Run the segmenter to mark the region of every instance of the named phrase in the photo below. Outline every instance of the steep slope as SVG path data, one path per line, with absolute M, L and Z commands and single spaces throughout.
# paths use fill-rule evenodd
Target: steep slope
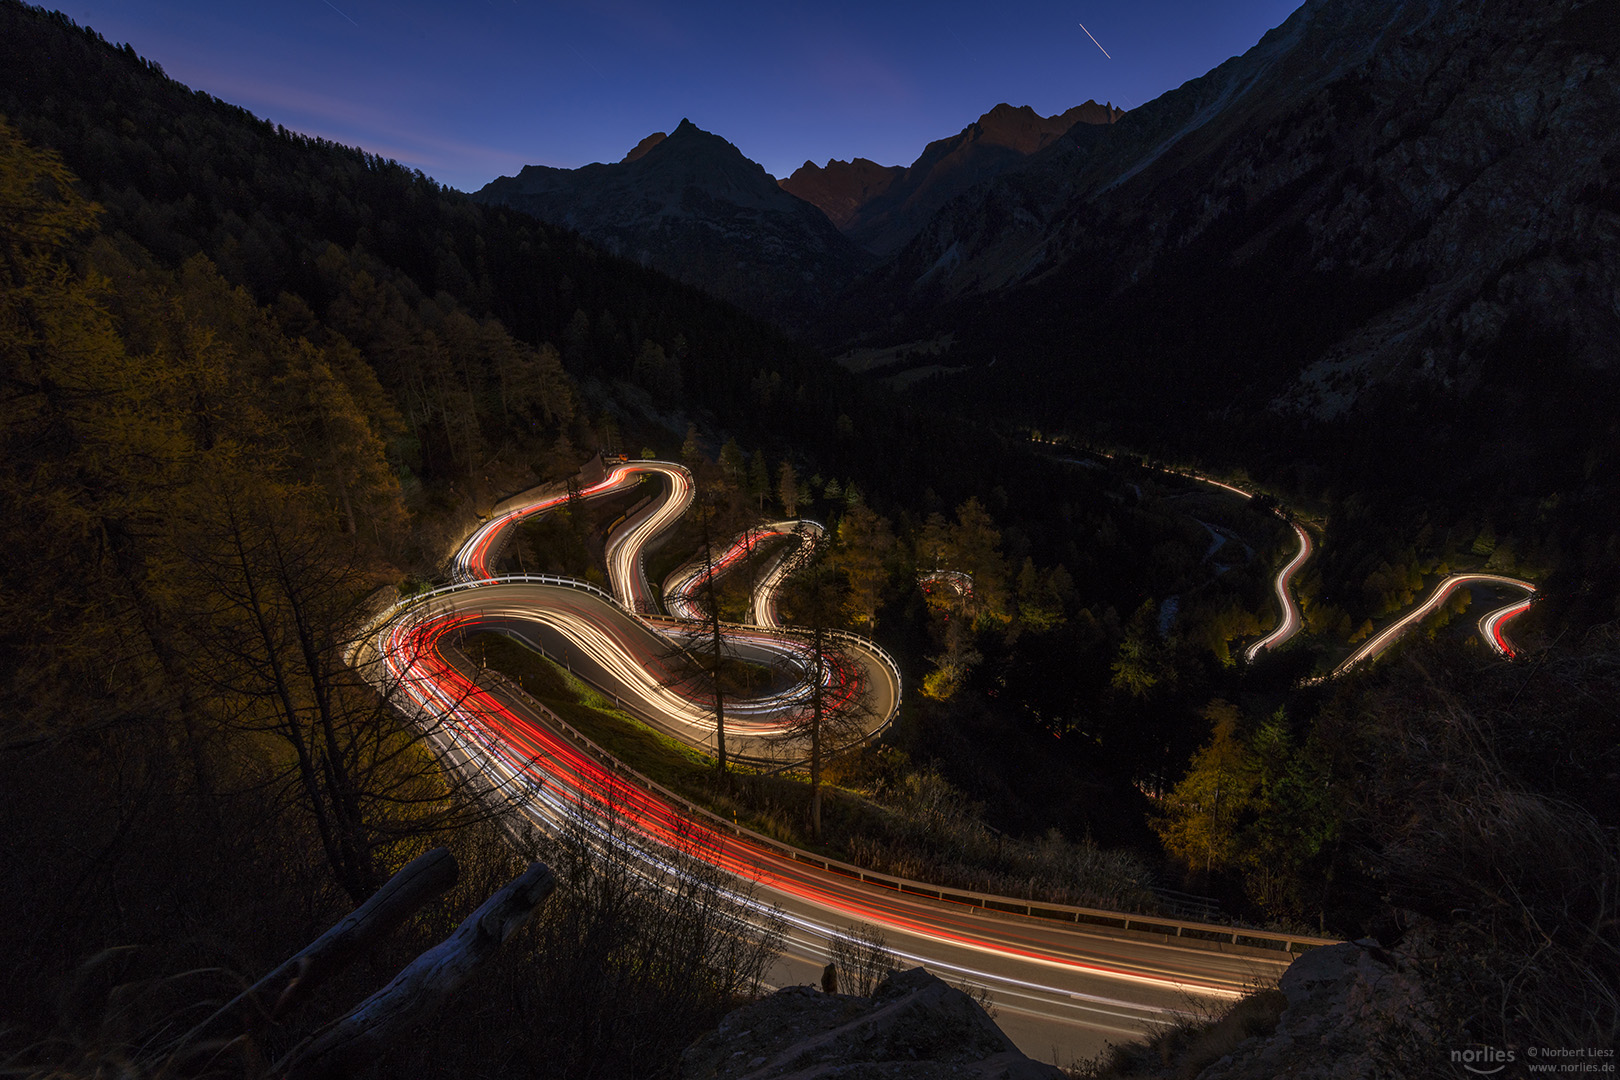
M 780 184 L 784 189 L 819 206 L 836 225 L 861 246 L 877 255 L 889 255 L 909 241 L 942 206 L 971 187 L 1015 168 L 1077 124 L 1106 125 L 1115 122 L 1124 112 L 1090 101 L 1050 117 L 1043 117 L 1027 106 L 1013 107 L 1003 102 L 952 137 L 931 142 L 910 168 L 883 167 L 861 158 L 850 162 L 831 160 L 824 169 L 808 162 Z
M 547 427 L 522 424 L 514 402 L 534 389 L 535 371 L 524 348 L 507 350 L 508 339 L 557 352 L 570 374 L 615 391 L 632 383 L 667 390 L 656 406 L 711 415 L 745 443 L 837 449 L 836 419 L 845 414 L 874 438 L 886 438 L 895 409 L 768 325 L 663 274 L 604 253 L 578 236 L 503 206 L 487 206 L 376 154 L 298 135 L 166 77 L 161 69 L 56 13 L 0 0 L 0 113 L 34 145 L 56 151 L 99 205 L 108 237 L 127 235 L 171 271 L 201 253 L 261 305 L 276 305 L 295 334 L 305 322 L 333 326 L 372 364 L 385 392 L 409 395 L 405 413 L 414 433 L 397 448 L 413 482 L 467 484 L 473 451 L 510 462 L 544 461 L 545 453 L 510 452 L 510 438 L 540 439 Z M 595 442 L 582 409 L 568 431 L 567 457 Z M 793 408 L 765 410 L 756 379 Z M 649 343 L 662 351 L 667 363 L 637 366 Z
M 1097 132 L 1074 131 L 1028 164 L 943 210 L 863 295 L 883 298 L 868 321 L 933 303 L 932 314 L 903 326 L 907 333 L 954 331 L 957 366 L 1010 360 L 939 391 L 982 408 L 991 399 L 1049 423 L 1080 415 L 1201 436 L 1206 447 L 1248 430 L 1269 438 L 1279 414 L 1308 428 L 1338 416 L 1385 434 L 1378 449 L 1359 451 L 1362 470 L 1444 482 L 1465 474 L 1500 484 L 1503 466 L 1528 490 L 1545 489 L 1569 462 L 1609 460 L 1599 445 L 1620 348 L 1620 78 L 1620 6 L 1610 0 L 1490 0 L 1461 7 L 1422 0 L 1312 0 L 1248 52 Z M 1338 455 L 1322 466 L 1328 474 L 1350 466 Z
M 575 231 L 615 253 L 624 255 L 789 326 L 845 285 L 870 261 L 813 206 L 779 187 L 764 169 L 728 142 L 684 120 L 668 138 L 649 137 L 618 164 L 592 164 L 573 170 L 528 165 L 515 177 L 501 177 L 473 196 L 482 202 L 506 204 Z

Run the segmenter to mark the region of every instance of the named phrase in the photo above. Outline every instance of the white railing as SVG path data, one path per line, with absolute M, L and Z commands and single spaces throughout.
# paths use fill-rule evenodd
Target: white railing
M 644 615 L 631 610 L 608 591 L 580 579 L 548 574 L 515 574 L 447 584 L 402 600 L 393 605 L 377 620 L 376 625 L 386 624 L 407 611 L 439 597 L 507 584 L 536 584 L 574 589 L 595 596 L 655 633 L 671 625 L 690 626 L 690 622 L 669 617 Z M 824 632 L 835 639 L 854 645 L 872 655 L 890 676 L 894 689 L 894 701 L 882 722 L 853 746 L 871 739 L 889 727 L 898 715 L 903 693 L 903 683 L 897 663 L 888 652 L 869 638 L 848 631 L 829 629 Z M 773 637 L 795 637 L 798 632 L 746 623 L 721 623 L 722 629 L 761 634 Z
M 891 875 L 811 853 L 727 819 L 677 793 L 619 761 L 509 679 L 502 679 L 503 689 L 521 697 L 558 732 L 622 778 L 659 797 L 695 821 L 793 861 L 903 894 L 956 904 L 982 911 L 1123 931 L 1181 945 L 1219 950 L 1232 947 L 1290 954 L 1319 946 L 1339 943 L 1339 939 L 1300 933 L 1289 933 L 1155 915 L 1048 902 L 949 887 Z

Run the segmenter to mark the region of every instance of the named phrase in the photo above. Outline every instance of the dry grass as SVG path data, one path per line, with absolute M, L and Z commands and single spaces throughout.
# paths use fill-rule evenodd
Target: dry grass
M 1274 988 L 1258 988 L 1225 1009 L 1212 1012 L 1206 1007 L 1194 1007 L 1175 1024 L 1138 1043 L 1113 1045 L 1093 1059 L 1072 1064 L 1066 1071 L 1073 1080 L 1125 1080 L 1129 1078 L 1152 1078 L 1156 1080 L 1192 1080 L 1211 1064 L 1232 1053 L 1248 1039 L 1272 1035 L 1288 1002 L 1281 992 Z

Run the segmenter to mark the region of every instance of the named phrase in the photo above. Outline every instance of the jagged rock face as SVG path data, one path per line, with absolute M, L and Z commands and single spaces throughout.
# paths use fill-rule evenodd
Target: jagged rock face
M 1017 167 L 1077 124 L 1106 125 L 1123 116 L 1123 111 L 1091 101 L 1046 118 L 1029 107 L 1000 104 L 954 136 L 930 143 L 910 168 L 884 167 L 860 158 L 853 162 L 829 161 L 825 169 L 808 162 L 780 184 L 783 188 L 821 207 L 834 224 L 867 250 L 879 255 L 891 254 L 909 241 L 942 206 L 975 185 Z
M 851 161 L 829 160 L 824 168 L 807 161 L 789 177 L 779 181 L 782 188 L 820 208 L 838 229 L 846 232 L 857 219 L 862 207 L 885 194 L 908 171 L 902 166 L 883 166 L 864 158 L 857 157 Z
M 870 999 L 822 993 L 808 987 L 787 988 L 729 1014 L 717 1030 L 699 1040 L 683 1054 L 681 1080 L 770 1080 L 774 1078 L 864 1080 L 1062 1080 L 1063 1074 L 1053 1066 L 1040 1064 L 1022 1054 L 974 1001 L 921 968 L 891 975 Z
M 1322 281 L 1322 297 L 1360 282 L 1399 283 L 1326 348 L 1301 358 L 1293 385 L 1279 386 L 1275 407 L 1324 418 L 1350 408 L 1370 386 L 1416 380 L 1465 393 L 1479 383 L 1481 358 L 1496 350 L 1505 327 L 1531 325 L 1544 334 L 1567 335 L 1571 355 L 1592 368 L 1620 360 L 1620 117 L 1620 7 L 1611 0 L 1488 0 L 1468 5 L 1429 0 L 1310 0 L 1254 49 L 1103 128 L 1073 131 L 1019 169 L 945 208 L 888 267 L 883 278 L 894 296 L 944 298 L 1014 297 L 1066 272 L 1104 302 L 1130 289 L 1145 291 L 1199 259 L 1205 278 L 1247 275 L 1263 262 L 1299 282 Z M 1077 303 L 1071 315 L 1082 328 L 1101 309 Z M 1177 302 L 1172 286 L 1163 285 L 1165 305 Z
M 643 139 L 623 158 L 621 163 L 632 162 L 644 156 L 651 149 L 664 141 L 668 137 L 666 132 L 654 132 Z
M 571 170 L 528 165 L 515 177 L 501 177 L 482 188 L 473 198 L 509 205 L 574 230 L 613 253 L 634 259 L 782 323 L 791 324 L 843 287 L 870 261 L 814 207 L 779 187 L 761 166 L 743 156 L 732 144 L 685 121 L 669 137 L 650 136 L 617 164 L 594 164 Z
M 1278 984 L 1288 1003 L 1272 1035 L 1249 1039 L 1198 1074 L 1199 1080 L 1266 1080 L 1284 1076 L 1300 1080 L 1354 1080 L 1404 1076 L 1411 1057 L 1428 1057 L 1435 1073 L 1442 1074 L 1449 1063 L 1428 1024 L 1432 1010 L 1419 978 L 1408 969 L 1409 958 L 1346 942 L 1311 950 L 1294 961 Z

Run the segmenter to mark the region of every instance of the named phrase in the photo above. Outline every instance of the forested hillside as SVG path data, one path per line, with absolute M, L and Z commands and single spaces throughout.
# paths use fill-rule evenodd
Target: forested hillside
M 606 256 L 568 232 L 500 208 L 481 206 L 419 174 L 367 152 L 293 134 L 166 78 L 158 68 L 55 15 L 7 0 L 0 8 L 0 109 L 32 144 L 56 150 L 102 206 L 107 230 L 127 234 L 167 268 L 205 253 L 225 278 L 264 305 L 279 304 L 297 334 L 300 306 L 358 348 L 384 388 L 403 399 L 404 439 L 394 449 L 402 462 L 426 476 L 472 476 L 499 451 L 509 419 L 534 404 L 575 441 L 595 440 L 607 392 L 598 387 L 577 417 L 544 381 L 555 376 L 557 358 L 573 377 L 606 387 L 620 379 L 652 392 L 663 410 L 697 409 L 811 448 L 824 441 L 840 412 L 862 418 L 867 394 L 762 323 L 629 261 Z M 756 407 L 774 401 L 794 404 L 767 423 L 753 419 Z M 456 390 L 428 400 L 437 386 Z
M 912 414 L 727 307 L 523 217 L 485 209 L 375 156 L 287 134 L 183 86 L 57 16 L 6 4 L 0 46 L 7 120 L 0 150 L 0 249 L 10 287 L 0 296 L 0 366 L 5 376 L 3 617 L 6 786 L 0 801 L 12 871 L 4 942 L 4 1013 L 34 1046 L 29 1059 L 94 1064 L 162 1050 L 131 1045 L 305 943 L 412 855 L 443 839 L 458 850 L 468 885 L 389 948 L 389 964 L 429 941 L 513 865 L 513 855 L 401 720 L 346 665 L 357 620 L 408 575 L 432 575 L 457 530 L 504 490 L 572 472 L 594 447 L 651 440 L 670 453 L 689 422 L 735 437 L 802 470 L 806 509 L 840 516 L 866 492 L 880 506 L 902 491 L 928 511 L 992 490 L 997 513 L 1035 504 L 1051 478 L 1017 467 L 1023 451 L 951 419 Z M 660 955 L 656 930 L 701 931 L 704 905 L 682 909 L 700 923 L 673 922 L 616 869 L 578 865 L 568 895 L 533 933 L 534 958 L 504 969 L 505 986 L 553 1020 L 528 1034 L 528 1059 L 651 1076 L 739 988 L 731 974 Z M 1063 607 L 1125 603 L 1117 581 L 1066 596 L 1050 563 L 1074 545 L 1064 526 L 1032 526 L 1013 536 L 1013 557 L 1041 559 L 1025 590 L 1049 628 Z M 438 1043 L 441 1075 L 508 1044 L 473 1002 L 443 1019 L 458 1035 Z M 272 1056 L 367 980 L 362 972 L 301 1019 L 246 1050 Z M 1075 513 L 1108 516 L 1102 483 L 1070 492 Z M 1025 754 L 1043 734 L 1009 714 L 1006 747 Z M 906 553 L 881 565 L 885 585 L 907 604 Z M 1123 782 L 1124 770 L 1071 808 L 1081 821 Z M 1160 526 L 1142 518 L 1111 543 L 1122 554 Z M 1102 673 L 1110 634 L 1084 631 Z M 1046 764 L 1045 791 L 1069 784 L 1061 760 Z M 1000 599 L 985 632 L 1007 624 Z M 914 737 L 929 756 L 931 720 Z M 625 1023 L 602 1024 L 610 1000 Z M 1001 562 L 984 564 L 988 595 Z M 136 1008 L 115 1003 L 142 986 Z
M 886 743 L 830 769 L 829 845 L 872 865 L 1047 895 L 1152 906 L 1154 884 L 1197 890 L 1248 922 L 1434 940 L 1439 1031 L 1458 1040 L 1613 1037 L 1615 1029 L 1616 750 L 1613 538 L 1555 491 L 1501 515 L 1302 483 L 1327 550 L 1302 581 L 1308 633 L 1280 655 L 1245 664 L 1240 647 L 1274 623 L 1271 578 L 1291 533 L 1267 500 L 1247 501 L 1142 464 L 987 430 L 971 414 L 904 405 L 729 307 L 518 213 L 483 206 L 375 155 L 288 133 L 185 86 L 61 17 L 0 0 L 0 501 L 0 745 L 8 918 L 0 927 L 0 1059 L 84 1072 L 162 1061 L 179 1022 L 303 945 L 414 854 L 443 840 L 462 857 L 465 883 L 291 1022 L 255 1031 L 217 1066 L 249 1075 L 445 930 L 514 868 L 511 841 L 347 662 L 363 613 L 439 572 L 452 540 L 502 493 L 571 473 L 601 447 L 684 457 L 708 501 L 744 524 L 814 514 L 828 527 L 829 623 L 873 635 L 900 659 L 908 696 Z M 565 838 L 544 851 L 569 880 L 489 978 L 387 1065 L 421 1074 L 667 1075 L 684 1043 L 750 987 L 715 943 L 730 917 L 716 879 L 696 877 L 678 904 Z M 1394 661 L 1339 682 L 1302 682 L 1317 664 L 1455 566 L 1536 564 L 1558 570 L 1528 622 L 1526 663 L 1491 656 L 1454 603 Z M 573 507 L 532 525 L 512 553 L 571 574 L 598 572 L 602 522 Z M 720 797 L 798 836 L 804 784 L 720 780 Z M 1508 977 L 1524 988 L 1513 1009 L 1482 1016 L 1474 1007 Z M 968 573 L 970 591 L 919 588 L 919 573 Z M 785 593 L 784 611 L 818 602 L 815 578 Z M 1601 454 L 1571 465 L 1601 493 Z M 677 565 L 687 533 L 655 557 Z

